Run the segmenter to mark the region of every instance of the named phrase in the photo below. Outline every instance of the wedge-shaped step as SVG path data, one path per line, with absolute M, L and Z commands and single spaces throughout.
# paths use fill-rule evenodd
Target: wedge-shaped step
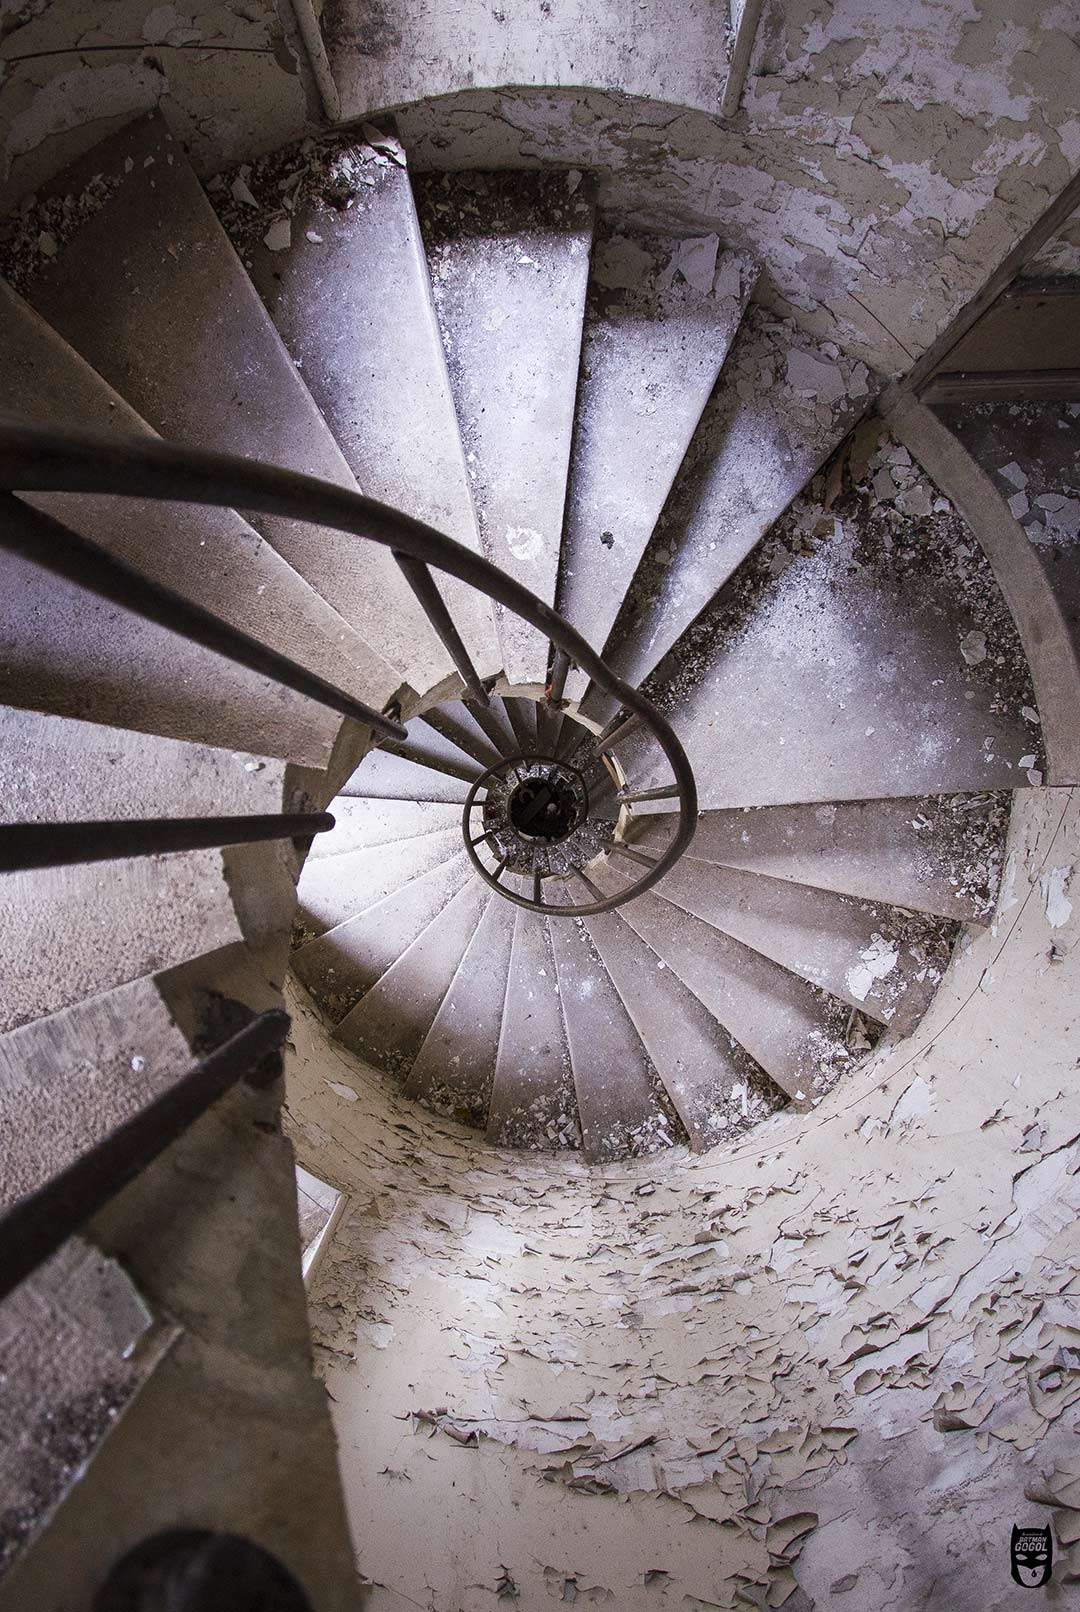
M 24 553 L 0 549 L 0 702 L 29 710 L 223 748 L 252 750 L 318 768 L 325 767 L 342 720 L 338 714 L 197 646 L 173 632 L 119 608 L 60 578 L 30 557 L 65 541 L 66 527 L 7 494 L 0 494 L 0 528 Z
M 1000 874 L 1002 845 L 1008 804 L 998 795 L 863 800 L 705 812 L 698 822 L 692 846 L 693 858 L 956 920 L 987 922 L 995 901 Z M 634 846 L 662 850 L 670 841 L 677 819 L 666 817 L 643 820 L 634 837 Z
M 1023 651 L 1003 601 L 973 536 L 950 514 L 922 519 L 902 544 L 874 513 L 866 493 L 865 521 L 820 517 L 817 505 L 801 499 L 717 600 L 698 628 L 664 701 L 693 766 L 702 808 L 778 805 L 1027 788 L 1040 751 L 1023 711 L 1034 699 Z M 655 748 L 637 735 L 620 751 L 636 788 L 669 781 Z
M 477 1126 L 484 1124 L 489 1108 L 505 1002 L 516 907 L 494 894 L 483 914 L 406 1082 L 406 1094 L 419 1100 L 434 1111 Z
M 27 288 L 28 299 L 157 432 L 173 441 L 261 459 L 355 489 L 356 482 L 175 139 L 157 113 L 139 120 L 102 143 L 49 186 L 49 193 L 80 193 L 94 175 L 102 176 L 106 199 L 79 226 Z M 334 531 L 276 516 L 254 515 L 251 523 L 342 617 L 342 652 L 355 648 L 356 634 L 398 670 L 435 684 L 452 669 L 388 550 Z
M 696 997 L 623 920 L 616 911 L 585 920 L 591 938 L 680 1117 L 695 1151 L 702 1151 L 733 1137 L 786 1104 L 787 1098 L 721 1026 Z
M 315 142 L 308 140 L 246 167 L 241 182 L 211 184 L 209 195 L 363 492 L 427 523 L 478 553 L 480 544 L 424 251 L 403 152 L 392 136 L 379 151 L 354 136 L 334 136 Z M 440 577 L 440 588 L 481 676 L 496 672 L 501 664 L 491 607 L 485 595 L 453 579 Z
M 299 885 L 299 918 L 306 932 L 321 934 L 376 904 L 419 874 L 447 861 L 462 849 L 460 827 L 453 827 L 395 842 L 346 852 L 339 857 L 314 860 L 305 865 Z
M 353 797 L 464 804 L 470 785 L 462 778 L 449 775 L 439 766 L 432 766 L 380 748 L 369 753 L 344 786 L 341 794 Z M 475 767 L 478 776 L 481 768 Z
M 416 186 L 435 299 L 484 547 L 490 560 L 549 604 L 554 602 L 571 440 L 592 227 L 592 207 L 576 189 L 577 177 L 517 173 L 426 177 Z M 503 611 L 498 621 L 507 677 L 512 682 L 542 681 L 547 671 L 547 642 L 540 633 Z
M 57 518 L 110 553 L 273 648 L 381 708 L 400 684 L 400 675 L 346 629 L 341 617 L 243 520 L 231 510 L 108 496 L 37 492 L 22 495 L 26 502 Z M 26 303 L 0 281 L 0 366 L 5 378 L 5 409 L 10 413 L 42 425 L 99 431 L 138 439 L 154 435 L 148 424 Z M 196 670 L 207 654 L 192 647 L 189 653 Z M 268 701 L 267 720 L 276 717 L 277 691 Z M 337 720 L 329 711 L 322 718 L 324 727 Z
M 484 882 L 475 877 L 459 890 L 418 938 L 405 951 L 334 1030 L 335 1037 L 364 1059 L 387 1072 L 405 1077 L 418 1054 L 489 900 L 496 899 Z
M 731 253 L 718 253 L 716 236 L 684 242 L 670 237 L 607 233 L 593 247 L 558 593 L 558 608 L 598 651 L 602 651 L 729 349 L 756 278 L 756 265 Z M 580 697 L 589 681 L 575 669 L 567 682 L 567 697 Z
M 503 708 L 513 733 L 517 751 L 523 753 L 534 753 L 538 748 L 537 709 L 536 703 L 530 699 L 510 696 L 503 699 Z
M 294 809 L 295 803 L 285 797 L 285 764 L 246 753 L 185 744 L 140 733 L 0 706 L 0 822 L 72 822 L 105 819 L 180 816 L 267 814 Z
M 464 707 L 473 722 L 484 734 L 492 747 L 504 756 L 513 753 L 517 748 L 516 739 L 503 701 L 493 696 L 486 706 L 475 700 L 464 701 Z
M 331 803 L 336 826 L 333 830 L 315 838 L 307 863 L 375 847 L 390 847 L 396 842 L 438 833 L 455 828 L 460 831 L 461 813 L 457 806 L 426 802 L 369 800 L 340 796 Z
M 543 1148 L 578 1145 L 579 1131 L 575 1091 L 566 1041 L 555 964 L 547 921 L 537 913 L 520 908 L 516 917 L 504 1010 L 487 1131 L 488 1140 L 499 1146 Z
M 386 754 L 397 756 L 470 783 L 485 769 L 482 765 L 436 728 L 421 719 L 417 719 L 408 725 L 409 739 L 401 743 L 388 741 L 381 747 Z
M 475 705 L 472 709 L 459 701 L 447 701 L 424 713 L 414 731 L 418 738 L 429 727 L 484 769 L 497 764 L 506 752 L 503 747 L 507 742 L 502 725 L 496 720 L 492 730 L 500 733 L 497 742 L 491 736 L 491 732 L 477 721 L 474 712 L 480 708 Z
M 221 850 L 203 851 L 0 875 L 0 1031 L 8 1030 L 128 981 L 244 937 L 233 904 Z
M 417 937 L 473 873 L 467 858 L 463 854 L 441 862 L 399 887 L 372 906 L 298 949 L 293 956 L 293 968 L 310 992 L 336 1024 Z
M 892 908 L 751 872 L 703 863 L 688 855 L 656 886 L 658 894 L 870 1016 L 907 1034 L 926 1010 L 947 965 L 956 927 L 950 922 L 914 916 Z
M 556 964 L 559 990 L 581 1126 L 583 1155 L 589 1162 L 603 1162 L 633 1154 L 649 1153 L 678 1139 L 670 1117 L 659 1099 L 651 1063 L 617 990 L 576 920 L 562 920 L 549 923 Z
M 38 1537 L 75 1482 L 86 1481 L 87 1467 L 178 1335 L 178 1328 L 156 1317 L 123 1266 L 81 1238 L 71 1240 L 6 1299 L 0 1319 L 0 1378 L 5 1388 L 0 1400 L 0 1514 L 5 1519 L 0 1571 L 9 1569 L 19 1554 Z
M 618 910 L 623 918 L 798 1107 L 811 1107 L 851 1062 L 844 1037 L 850 1009 L 766 957 L 649 891 Z M 598 886 L 608 894 L 625 887 L 629 878 L 609 867 L 589 870 Z
M 789 323 L 780 323 L 760 309 L 751 309 L 747 314 L 700 423 L 628 599 L 625 616 L 617 622 L 607 658 L 615 671 L 634 685 L 644 680 L 774 523 L 867 406 L 869 387 L 867 367 L 825 354 Z M 609 698 L 590 693 L 588 711 L 603 721 L 614 708 Z

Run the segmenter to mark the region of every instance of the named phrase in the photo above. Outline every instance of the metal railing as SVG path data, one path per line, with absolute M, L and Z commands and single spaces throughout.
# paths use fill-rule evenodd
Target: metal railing
M 285 469 L 147 439 L 135 441 L 45 428 L 0 417 L 0 548 L 368 727 L 378 738 L 407 739 L 396 713 L 379 712 L 113 555 L 53 518 L 16 502 L 13 493 L 60 491 L 227 507 L 313 523 L 388 546 L 458 671 L 470 699 L 485 705 L 489 696 L 431 574 L 431 566 L 479 590 L 544 633 L 552 646 L 553 670 L 546 698 L 557 711 L 570 667 L 576 665 L 630 714 L 604 741 L 609 748 L 634 727 L 648 731 L 666 756 L 675 781 L 659 794 L 678 800 L 680 820 L 670 845 L 630 888 L 606 897 L 582 871 L 578 874 L 593 899 L 587 907 L 545 907 L 537 878 L 532 902 L 504 890 L 509 899 L 554 913 L 595 913 L 619 906 L 659 880 L 688 847 L 696 822 L 696 791 L 690 765 L 669 723 L 639 691 L 617 678 L 581 636 L 556 612 L 481 557 L 422 523 L 365 496 Z M 257 1016 L 159 1096 L 44 1185 L 15 1201 L 0 1216 L 0 1299 L 9 1293 L 227 1092 L 244 1079 L 258 1085 L 280 1071 L 275 1056 L 289 1029 L 289 1015 L 276 1011 Z M 290 838 L 301 841 L 334 826 L 328 812 L 261 816 L 14 824 L 0 827 L 0 873 Z M 657 790 L 623 795 L 623 802 L 658 797 Z

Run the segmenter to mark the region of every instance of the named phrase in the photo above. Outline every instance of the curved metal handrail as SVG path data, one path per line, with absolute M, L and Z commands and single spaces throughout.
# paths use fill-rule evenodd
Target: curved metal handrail
M 678 800 L 679 821 L 669 847 L 633 886 L 584 907 L 543 909 L 554 916 L 594 914 L 621 906 L 659 881 L 687 849 L 696 827 L 697 793 L 691 766 L 669 722 L 641 692 L 619 678 L 570 624 L 549 606 L 482 557 L 420 521 L 360 493 L 291 470 L 243 458 L 178 446 L 156 439 L 133 440 L 43 427 L 0 415 L 0 486 L 10 492 L 57 491 L 139 498 L 239 509 L 315 523 L 391 549 L 422 603 L 434 588 L 425 568 L 431 566 L 479 590 L 542 632 L 554 646 L 559 668 L 566 657 L 651 732 L 671 767 L 675 785 L 662 793 Z M 93 551 L 98 548 L 54 522 L 51 530 Z M 389 719 L 382 717 L 375 722 L 386 731 Z M 457 640 L 459 669 L 463 653 Z

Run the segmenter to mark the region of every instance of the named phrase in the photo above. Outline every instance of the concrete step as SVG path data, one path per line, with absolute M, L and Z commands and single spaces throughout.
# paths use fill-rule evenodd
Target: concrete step
M 712 811 L 701 814 L 690 851 L 695 859 L 960 921 L 988 923 L 997 895 L 1007 803 L 997 794 L 970 796 L 935 796 Z M 677 818 L 643 819 L 632 840 L 636 847 L 660 850 L 670 841 Z
M 492 894 L 484 882 L 475 877 L 463 886 L 335 1029 L 334 1037 L 378 1069 L 404 1078 L 414 1062 L 427 1035 Z
M 245 199 L 235 196 L 230 173 L 208 187 L 209 196 L 363 492 L 425 522 L 478 553 L 480 542 L 422 240 L 403 154 L 395 141 L 395 160 L 353 135 L 335 135 L 291 146 L 244 167 Z M 447 578 L 439 584 L 481 676 L 498 672 L 501 662 L 490 601 L 468 585 Z M 395 648 L 397 664 L 410 668 L 413 648 L 404 636 Z
M 329 1017 L 337 1023 L 396 960 L 473 873 L 465 853 L 439 862 L 401 885 L 397 880 L 389 895 L 294 951 L 292 962 L 297 975 Z
M 487 1129 L 488 1140 L 497 1146 L 543 1148 L 578 1145 L 580 1132 L 575 1091 L 560 1002 L 556 969 L 547 919 L 534 912 L 519 908 L 516 916 L 505 1002 Z
M 0 702 L 32 711 L 231 750 L 250 750 L 320 769 L 327 765 L 342 718 L 335 712 L 193 644 L 173 632 L 119 608 L 58 577 L 30 557 L 0 550 Z M 0 524 L 31 552 L 47 552 L 58 540 L 58 522 L 9 495 L 0 494 Z
M 501 737 L 498 743 L 494 742 L 488 730 L 479 723 L 470 708 L 460 701 L 446 701 L 424 712 L 415 731 L 419 736 L 427 728 L 433 729 L 458 750 L 485 769 L 498 763 L 504 754 L 501 745 L 504 741 Z
M 500 755 L 504 756 L 514 753 L 517 747 L 516 740 L 503 701 L 494 695 L 486 706 L 474 700 L 467 700 L 462 703 L 473 721 Z
M 598 652 L 602 652 L 734 337 L 758 274 L 750 259 L 717 250 L 716 236 L 692 242 L 654 235 L 632 235 L 608 231 L 594 241 L 558 591 L 558 608 Z M 580 698 L 589 680 L 575 669 L 567 680 L 567 698 Z
M 658 1082 L 647 1052 L 611 978 L 592 949 L 587 935 L 575 920 L 551 920 L 549 926 L 557 972 L 559 994 L 578 1105 L 584 1158 L 595 1163 L 654 1151 L 679 1139 L 677 1124 L 658 1098 Z
M 650 891 L 619 909 L 620 915 L 788 1097 L 794 1107 L 810 1108 L 851 1062 L 844 1038 L 850 1009 L 766 957 Z M 632 878 L 608 865 L 589 870 L 596 884 L 607 894 L 623 888 Z
M 408 725 L 409 739 L 404 743 L 388 740 L 380 747 L 383 753 L 407 760 L 418 766 L 424 767 L 470 784 L 485 770 L 485 766 L 430 724 L 418 718 Z
M 23 500 L 61 521 L 102 548 L 280 652 L 347 688 L 379 709 L 400 685 L 400 675 L 351 633 L 333 608 L 234 511 L 117 497 L 29 492 Z M 0 281 L 0 362 L 5 378 L 5 407 L 12 415 L 45 425 L 92 430 L 139 439 L 155 434 L 114 389 L 26 302 Z M 188 648 L 189 678 L 213 679 L 217 659 L 193 645 Z M 263 725 L 271 732 L 282 723 L 280 690 L 268 685 Z M 341 722 L 335 713 L 320 709 L 315 716 L 317 728 L 332 738 Z M 208 718 L 215 702 L 207 697 Z
M 702 808 L 787 805 L 1025 788 L 1042 776 L 1042 741 L 1024 712 L 1034 710 L 1030 673 L 1011 617 L 974 536 L 925 480 L 909 489 L 925 512 L 916 520 L 890 507 L 882 496 L 885 467 L 873 479 L 843 493 L 843 514 L 826 511 L 811 491 L 799 499 L 668 662 L 661 698 L 694 766 Z M 637 788 L 669 780 L 648 739 L 638 734 L 620 752 Z
M 30 283 L 26 294 L 33 305 L 157 432 L 171 440 L 269 461 L 355 489 L 355 480 L 176 140 L 158 114 L 150 114 L 112 136 L 57 178 L 47 193 L 80 192 L 91 175 L 104 174 L 109 193 Z M 362 653 L 359 638 L 404 676 L 412 674 L 431 687 L 452 669 L 388 551 L 337 532 L 281 518 L 256 515 L 251 523 L 341 617 L 341 653 Z
M 0 875 L 0 977 L 4 980 L 0 1033 L 196 955 L 244 938 L 231 895 L 223 851 L 208 850 L 167 856 L 149 857 Z
M 951 921 L 906 914 L 901 910 L 751 872 L 700 862 L 687 854 L 655 888 L 661 896 L 872 1017 L 908 1034 L 926 1010 L 947 966 L 956 929 Z
M 437 309 L 482 539 L 489 559 L 549 604 L 554 602 L 570 451 L 592 227 L 592 207 L 570 175 L 502 174 L 428 175 L 415 184 Z M 505 671 L 510 682 L 543 681 L 547 667 L 547 643 L 541 633 L 502 611 L 498 619 Z
M 149 817 L 262 814 L 298 809 L 287 791 L 285 763 L 244 752 L 232 752 L 24 710 L 0 707 L 0 823 L 81 821 Z
M 585 920 L 590 936 L 679 1115 L 695 1151 L 702 1151 L 738 1135 L 752 1124 L 784 1106 L 788 1098 L 754 1062 L 674 973 L 615 911 Z
M 434 767 L 379 748 L 368 753 L 341 791 L 342 795 L 377 799 L 464 804 L 470 787 L 464 780 L 448 774 L 440 767 Z
M 538 747 L 537 710 L 536 702 L 530 699 L 510 696 L 503 699 L 503 708 L 514 736 L 515 747 L 518 752 L 533 753 Z
M 505 1000 L 516 909 L 511 903 L 493 894 L 471 939 L 406 1082 L 405 1092 L 437 1113 L 480 1127 L 486 1122 L 494 1078 Z
M 866 367 L 829 354 L 787 322 L 780 322 L 762 309 L 751 308 L 745 316 L 616 625 L 607 658 L 615 671 L 634 685 L 644 681 L 770 528 L 862 413 L 870 398 Z M 588 713 L 604 721 L 614 712 L 612 701 L 594 690 L 588 697 Z
M 396 842 L 434 834 L 455 828 L 460 832 L 461 813 L 457 807 L 440 803 L 372 800 L 339 796 L 334 799 L 330 808 L 336 820 L 336 826 L 331 832 L 317 837 L 309 854 L 308 863 L 380 846 L 391 846 Z
M 368 909 L 422 872 L 449 860 L 462 848 L 460 827 L 450 827 L 381 845 L 344 852 L 341 856 L 323 858 L 306 863 L 298 887 L 299 906 L 298 919 L 306 932 L 317 936 Z

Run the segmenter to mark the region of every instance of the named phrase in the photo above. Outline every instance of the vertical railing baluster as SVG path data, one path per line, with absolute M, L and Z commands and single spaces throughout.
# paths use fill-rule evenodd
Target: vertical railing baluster
M 475 667 L 427 565 L 395 550 L 394 558 L 451 658 L 464 684 L 470 698 L 485 706 L 489 704 L 489 695 Z

